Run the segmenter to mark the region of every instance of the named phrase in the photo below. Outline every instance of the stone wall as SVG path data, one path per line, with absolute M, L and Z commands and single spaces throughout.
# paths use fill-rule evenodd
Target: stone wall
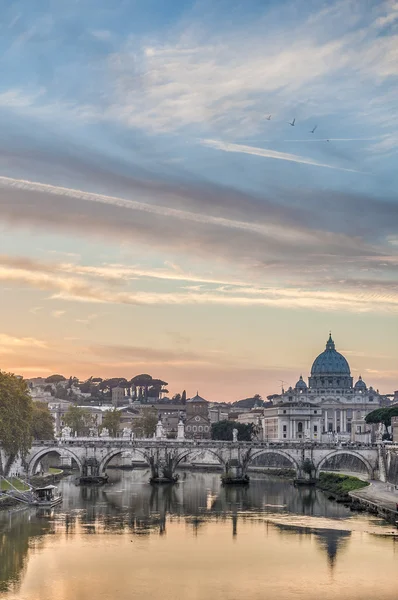
M 387 478 L 388 482 L 398 486 L 398 450 L 390 450 L 388 454 L 387 463 Z

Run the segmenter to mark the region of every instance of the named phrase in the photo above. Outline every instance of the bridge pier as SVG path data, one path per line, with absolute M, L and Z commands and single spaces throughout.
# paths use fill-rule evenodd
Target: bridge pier
M 149 458 L 149 463 L 151 470 L 151 475 L 150 482 L 152 485 L 163 484 L 175 484 L 178 480 L 178 476 L 175 472 L 178 462 L 175 450 L 159 449 L 151 454 Z

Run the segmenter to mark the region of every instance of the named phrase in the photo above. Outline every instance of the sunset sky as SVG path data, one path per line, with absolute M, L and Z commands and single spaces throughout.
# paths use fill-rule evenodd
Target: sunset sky
M 313 360 L 324 348 L 330 329 L 338 349 L 349 361 L 352 373 L 386 394 L 398 387 L 398 2 L 219 0 L 215 1 L 113 0 L 1 1 L 0 70 L 0 368 L 30 377 L 60 372 L 67 376 L 121 376 L 129 378 L 144 371 L 169 382 L 169 392 L 199 393 L 209 400 L 235 400 L 258 393 L 264 396 L 279 391 L 282 380 L 294 386 L 301 372 L 306 379 Z

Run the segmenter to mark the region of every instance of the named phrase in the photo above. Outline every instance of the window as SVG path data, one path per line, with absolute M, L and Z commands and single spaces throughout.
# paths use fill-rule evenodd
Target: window
M 317 433 L 318 431 L 318 426 L 316 425 L 314 425 L 313 429 L 314 433 Z
M 192 428 L 195 433 L 197 431 L 197 427 L 194 425 Z
M 315 409 L 314 414 L 317 414 L 317 410 L 316 411 Z
M 286 414 L 286 410 L 283 410 L 283 414 Z
M 198 429 L 199 432 L 203 432 L 203 427 L 201 426 L 199 426 Z
M 208 432 L 209 431 L 209 427 L 208 426 L 204 426 L 204 428 L 203 428 L 205 432 Z
M 294 399 L 292 398 L 294 397 L 290 396 L 288 397 L 289 401 L 292 401 Z
M 283 438 L 286 438 L 287 436 L 285 432 L 283 435 Z
M 285 425 L 283 425 L 283 432 L 286 432 L 287 430 L 287 426 Z
M 369 396 L 369 401 L 372 402 L 373 400 L 373 396 Z
M 303 424 L 304 423 L 300 422 L 298 424 L 298 433 L 302 433 L 303 431 Z
M 191 426 L 189 425 L 186 427 L 187 431 L 191 431 Z

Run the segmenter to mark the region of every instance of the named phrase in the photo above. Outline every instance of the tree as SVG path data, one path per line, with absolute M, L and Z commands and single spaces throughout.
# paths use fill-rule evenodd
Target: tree
M 26 382 L 12 374 L 5 373 L 0 371 L 0 442 L 5 455 L 4 465 L 0 456 L 0 475 L 7 476 L 13 462 L 19 454 L 23 459 L 30 448 L 32 439 L 31 434 L 31 427 L 33 407 L 33 403 L 29 394 Z
M 365 418 L 366 423 L 371 424 L 383 423 L 385 427 L 386 433 L 388 433 L 388 429 L 391 425 L 391 417 L 398 416 L 398 405 L 392 405 L 394 406 L 380 408 L 373 411 L 368 414 Z
M 156 430 L 156 426 L 158 421 L 158 415 L 156 409 L 147 409 L 142 411 L 141 412 L 140 417 L 136 419 L 133 428 L 134 432 L 137 436 L 141 436 L 147 438 L 153 436 Z
M 115 407 L 114 409 L 106 411 L 103 418 L 102 423 L 102 428 L 107 428 L 111 436 L 116 437 L 118 432 L 121 418 L 121 413 Z
M 55 374 L 50 376 L 45 379 L 45 383 L 52 383 L 56 384 L 67 380 L 66 379 L 63 375 L 57 374 Z
M 186 390 L 183 390 L 181 397 L 181 400 L 182 404 L 186 404 Z
M 231 441 L 233 438 L 233 429 L 238 429 L 238 441 L 251 441 L 255 434 L 255 427 L 253 423 L 247 424 L 241 423 L 234 421 L 223 420 L 212 424 L 212 439 L 216 440 L 220 440 Z
M 47 405 L 42 403 L 33 403 L 32 422 L 31 427 L 32 437 L 36 440 L 48 440 L 53 439 L 54 435 L 54 423 L 53 418 L 49 410 Z
M 172 397 L 172 401 L 176 403 L 180 403 L 181 401 L 181 394 L 178 393 L 176 394 Z
M 69 426 L 72 430 L 74 434 L 75 432 L 79 436 L 88 434 L 91 423 L 91 416 L 89 411 L 84 408 L 79 407 L 75 405 L 71 405 L 68 410 L 65 414 L 64 419 L 65 424 Z

